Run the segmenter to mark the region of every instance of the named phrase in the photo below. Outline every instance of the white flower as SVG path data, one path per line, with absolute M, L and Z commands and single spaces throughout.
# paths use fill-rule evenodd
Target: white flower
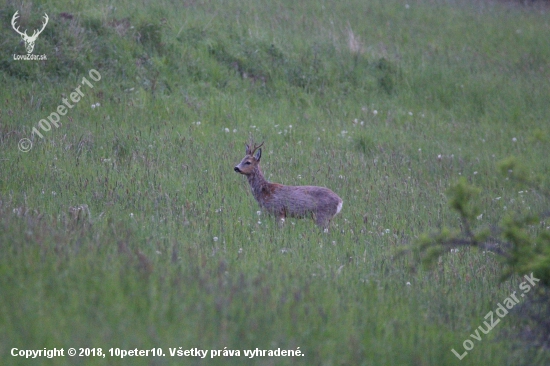
M 407 286 L 411 286 L 411 283 L 410 282 L 406 282 L 406 284 Z
M 236 133 L 237 131 L 237 129 L 233 129 L 233 133 Z
M 229 128 L 224 128 L 224 130 L 227 134 L 228 133 L 230 132 Z
M 100 103 L 98 103 L 100 102 L 96 103 L 95 107 L 96 105 L 96 107 L 100 107 Z
M 475 218 L 477 218 L 477 220 L 481 220 L 483 216 L 483 214 L 481 214 Z
M 373 112 L 373 116 L 374 114 L 375 116 L 379 113 L 378 112 L 377 110 L 373 110 L 372 114 Z
M 217 242 L 218 241 L 218 237 L 213 237 L 214 242 Z
M 517 142 L 517 138 L 515 136 L 513 139 L 512 137 L 512 142 Z
M 91 107 L 93 109 L 97 106 L 94 104 L 92 104 Z

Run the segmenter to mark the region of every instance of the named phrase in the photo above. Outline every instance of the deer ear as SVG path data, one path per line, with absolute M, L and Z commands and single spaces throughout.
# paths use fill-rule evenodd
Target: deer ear
M 261 157 L 261 149 L 258 149 L 258 150 L 254 156 L 254 158 L 258 161 L 260 161 Z

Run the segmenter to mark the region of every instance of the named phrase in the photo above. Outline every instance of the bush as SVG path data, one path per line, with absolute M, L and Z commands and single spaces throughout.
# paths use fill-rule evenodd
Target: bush
M 415 254 L 419 256 L 426 265 L 432 265 L 444 254 L 460 246 L 472 247 L 499 254 L 505 266 L 502 278 L 504 280 L 514 275 L 531 275 L 540 280 L 531 299 L 525 303 L 523 313 L 537 324 L 537 329 L 529 331 L 530 338 L 534 338 L 541 346 L 550 347 L 550 231 L 543 222 L 550 216 L 550 210 L 537 215 L 516 213 L 508 215 L 495 227 L 476 226 L 481 211 L 476 199 L 481 191 L 462 177 L 457 183 L 448 190 L 450 206 L 460 215 L 461 229 L 444 228 L 434 233 L 421 235 L 415 247 Z M 506 175 L 539 191 L 546 201 L 550 201 L 550 195 L 536 179 L 528 176 L 526 169 L 512 157 L 501 162 L 500 169 Z

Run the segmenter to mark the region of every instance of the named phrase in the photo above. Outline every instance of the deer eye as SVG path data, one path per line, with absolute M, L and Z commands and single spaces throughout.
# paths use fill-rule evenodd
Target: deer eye
M 252 162 L 249 161 L 245 162 L 245 165 L 250 165 L 251 163 Z

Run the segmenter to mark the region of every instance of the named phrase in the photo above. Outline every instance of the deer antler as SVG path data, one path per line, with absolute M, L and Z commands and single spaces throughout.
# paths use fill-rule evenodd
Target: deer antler
M 49 18 L 47 14 L 45 12 L 43 25 L 42 27 L 39 31 L 35 30 L 34 29 L 33 35 L 29 37 L 26 32 L 28 31 L 26 30 L 23 32 L 20 31 L 18 25 L 16 28 L 16 21 L 18 17 L 19 19 L 18 11 L 16 11 L 16 12 L 12 18 L 12 19 L 11 23 L 14 30 L 19 34 L 25 38 L 31 40 L 35 40 L 38 36 L 45 28 L 49 20 Z
M 15 11 L 17 12 L 13 15 L 11 23 L 12 26 L 15 31 L 22 36 L 27 36 L 26 31 L 26 29 L 24 33 L 23 34 L 20 30 L 19 32 L 19 27 L 16 27 L 16 21 L 18 17 L 19 19 L 18 11 Z
M 256 150 L 262 146 L 263 146 L 264 142 L 263 142 L 259 145 L 257 145 L 251 141 L 251 142 L 249 143 L 253 145 L 253 149 L 251 149 L 249 144 L 246 145 L 246 154 L 251 155 L 253 155 Z
M 44 30 L 49 20 L 49 18 L 47 14 L 45 13 L 44 17 L 43 17 L 45 21 L 44 20 L 42 28 L 39 31 L 35 30 L 30 38 L 36 39 L 40 33 Z

